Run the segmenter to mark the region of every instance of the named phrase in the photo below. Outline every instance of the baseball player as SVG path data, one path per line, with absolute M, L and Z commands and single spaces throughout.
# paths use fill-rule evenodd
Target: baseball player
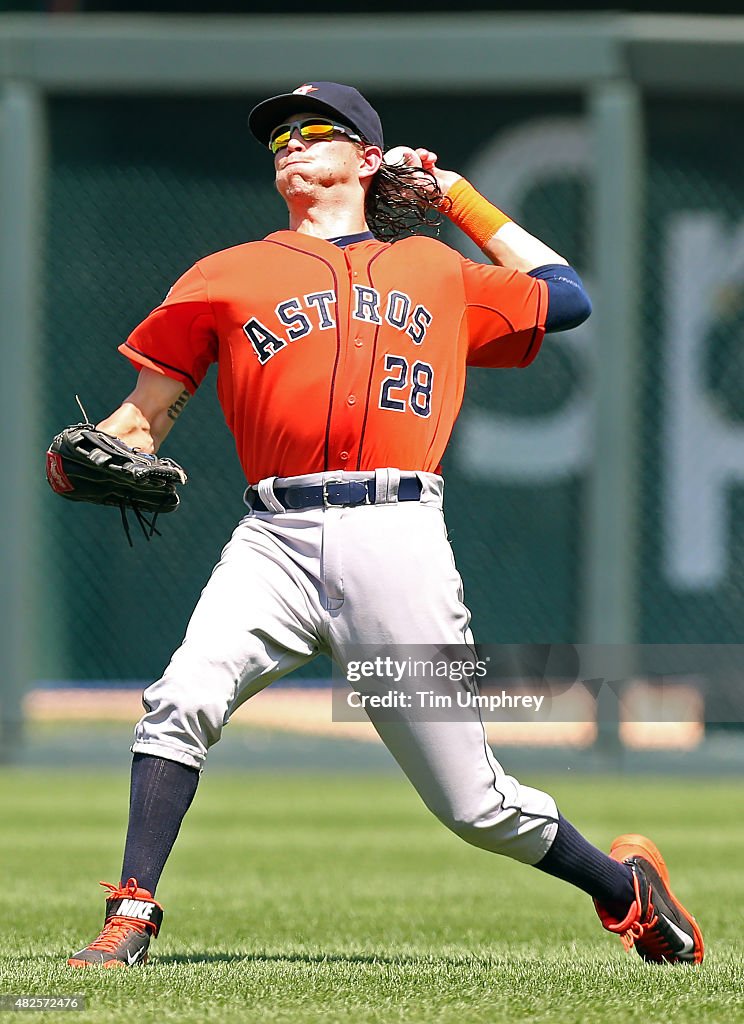
M 276 187 L 288 207 L 289 228 L 197 261 L 120 347 L 139 372 L 135 389 L 98 428 L 145 453 L 156 453 L 212 362 L 218 363 L 218 395 L 247 479 L 246 513 L 229 540 L 194 610 L 184 639 L 160 678 L 144 691 L 145 713 L 135 728 L 128 830 L 120 884 L 108 886 L 104 927 L 95 940 L 69 957 L 72 967 L 143 965 L 164 917 L 155 889 L 192 799 L 207 755 L 236 708 L 268 684 L 325 651 L 343 667 L 354 645 L 470 645 L 469 615 L 443 521 L 440 464 L 462 401 L 467 367 L 515 368 L 528 366 L 537 356 L 545 333 L 576 326 L 590 314 L 590 304 L 577 273 L 557 254 L 491 204 L 457 173 L 439 168 L 437 154 L 423 148 L 385 151 L 380 117 L 365 98 L 351 86 L 318 80 L 265 100 L 250 112 L 249 128 L 273 160 Z M 665 862 L 649 838 L 620 835 L 607 855 L 594 847 L 560 814 L 552 797 L 506 775 L 489 748 L 477 709 L 455 721 L 423 721 L 401 709 L 392 717 L 367 708 L 375 728 L 428 807 L 444 824 L 472 845 L 516 859 L 579 887 L 590 895 L 603 925 L 649 961 L 700 963 L 704 944 L 697 923 L 672 894 Z M 434 213 L 445 215 L 479 246 L 491 264 L 472 263 L 437 239 L 406 231 Z

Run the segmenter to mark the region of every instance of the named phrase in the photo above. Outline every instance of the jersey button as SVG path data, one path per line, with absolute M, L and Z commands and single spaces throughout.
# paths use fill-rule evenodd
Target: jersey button
M 350 395 L 347 399 L 347 403 L 349 406 L 353 406 L 356 402 L 356 398 L 354 395 Z
M 362 347 L 363 343 L 362 339 L 360 338 L 356 338 L 354 343 L 356 348 L 358 348 Z
M 345 451 L 342 451 L 339 456 L 340 460 L 344 462 L 349 460 L 349 453 Z

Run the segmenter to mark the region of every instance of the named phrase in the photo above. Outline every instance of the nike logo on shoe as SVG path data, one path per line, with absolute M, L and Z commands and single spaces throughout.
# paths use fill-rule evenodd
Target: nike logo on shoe
M 126 898 L 123 898 L 116 910 L 116 915 L 134 918 L 141 920 L 149 921 L 152 913 L 155 907 L 155 903 Z
M 694 938 L 689 935 L 682 930 L 664 914 L 659 915 L 682 944 L 682 948 L 678 951 L 678 955 L 683 955 L 692 953 L 694 949 Z
M 144 952 L 144 948 L 143 946 L 132 955 L 127 950 L 127 962 L 129 966 L 134 965 L 141 957 Z

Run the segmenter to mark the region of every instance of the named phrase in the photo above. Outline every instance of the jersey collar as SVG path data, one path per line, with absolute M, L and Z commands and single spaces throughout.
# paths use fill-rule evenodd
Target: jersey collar
M 371 230 L 357 233 L 333 237 L 326 240 L 341 248 L 354 243 L 369 240 L 374 240 L 374 236 Z
M 328 255 L 328 246 L 331 245 L 336 250 L 342 249 L 351 244 L 361 242 L 372 242 L 380 245 L 384 244 L 376 240 L 371 232 L 364 232 L 351 235 L 339 236 L 332 239 L 322 239 L 315 236 L 284 229 L 272 233 L 266 236 L 266 241 L 273 241 L 285 244 L 302 251 Z

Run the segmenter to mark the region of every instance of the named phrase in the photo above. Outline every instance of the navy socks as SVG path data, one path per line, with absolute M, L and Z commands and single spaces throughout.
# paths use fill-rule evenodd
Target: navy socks
M 160 876 L 177 837 L 183 819 L 194 797 L 199 779 L 199 770 L 151 755 L 135 754 L 132 763 L 129 822 L 121 879 L 123 883 L 130 877 L 136 878 L 138 885 L 154 895 Z M 628 866 L 614 860 L 588 842 L 563 816 L 559 815 L 558 831 L 549 852 L 535 866 L 542 871 L 573 884 L 596 899 L 617 918 L 622 919 L 626 914 L 635 896 L 632 872 Z
M 556 837 L 546 856 L 535 865 L 538 869 L 568 882 L 581 889 L 597 900 L 617 918 L 624 919 L 635 896 L 632 871 L 629 866 L 614 860 L 587 841 L 563 816 L 559 814 L 559 824 Z
M 199 779 L 199 770 L 159 757 L 136 753 L 133 758 L 131 776 L 129 822 L 121 878 L 123 884 L 131 877 L 135 878 L 139 887 L 147 889 L 153 896 L 161 874 L 178 834 L 183 819 L 194 797 Z

